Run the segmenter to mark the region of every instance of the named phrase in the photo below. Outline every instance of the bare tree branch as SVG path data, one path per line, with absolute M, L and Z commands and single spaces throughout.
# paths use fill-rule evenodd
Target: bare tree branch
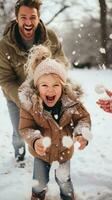
M 63 6 L 51 19 L 45 24 L 47 25 L 51 23 L 57 16 L 67 8 L 71 6 L 65 5 L 64 4 L 64 8 Z

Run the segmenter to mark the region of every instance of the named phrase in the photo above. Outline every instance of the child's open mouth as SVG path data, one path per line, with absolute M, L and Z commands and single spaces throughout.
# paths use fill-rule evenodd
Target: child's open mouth
M 47 101 L 49 102 L 53 102 L 55 100 L 55 96 L 46 96 Z

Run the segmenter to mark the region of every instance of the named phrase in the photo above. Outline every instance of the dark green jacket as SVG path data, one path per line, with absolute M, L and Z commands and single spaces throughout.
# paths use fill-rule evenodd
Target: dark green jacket
M 3 38 L 0 41 L 0 86 L 1 86 L 4 93 L 7 98 L 8 99 L 16 103 L 17 106 L 20 107 L 20 103 L 18 97 L 18 88 L 22 83 L 25 79 L 24 68 L 23 68 L 25 63 L 26 63 L 28 55 L 28 52 L 23 43 L 18 29 L 18 25 L 15 20 L 12 20 L 7 26 L 4 32 Z M 68 62 L 63 52 L 61 44 L 56 35 L 52 30 L 45 27 L 41 20 L 37 28 L 35 36 L 35 40 L 34 44 L 44 44 L 50 46 L 53 58 L 57 58 L 64 62 L 67 67 L 68 63 Z

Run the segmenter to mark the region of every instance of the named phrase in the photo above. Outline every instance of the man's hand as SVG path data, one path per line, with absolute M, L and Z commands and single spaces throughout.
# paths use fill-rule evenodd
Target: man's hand
M 46 149 L 43 145 L 43 138 L 39 138 L 41 139 L 37 139 L 34 146 L 36 153 L 40 155 L 41 156 L 45 155 Z

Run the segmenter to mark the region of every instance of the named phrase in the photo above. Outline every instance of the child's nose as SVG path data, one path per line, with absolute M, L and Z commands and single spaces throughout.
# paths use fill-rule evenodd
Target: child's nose
M 53 87 L 49 87 L 48 90 L 49 92 L 53 92 L 54 91 Z

